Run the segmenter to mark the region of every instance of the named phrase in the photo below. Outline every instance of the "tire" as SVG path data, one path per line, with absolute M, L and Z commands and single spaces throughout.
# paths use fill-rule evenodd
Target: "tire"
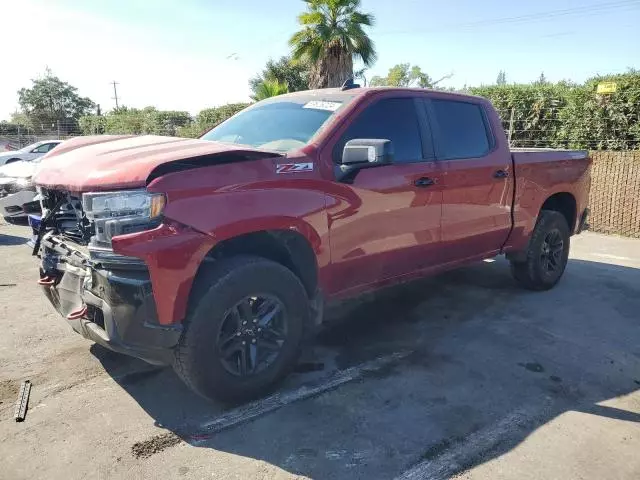
M 175 353 L 174 370 L 189 387 L 205 398 L 233 402 L 255 398 L 264 394 L 289 373 L 295 364 L 299 354 L 303 337 L 309 323 L 310 310 L 307 293 L 297 276 L 280 264 L 259 257 L 239 256 L 216 261 L 199 279 L 195 286 L 183 332 Z M 265 326 L 262 332 L 259 326 L 265 320 L 259 316 L 260 309 L 268 307 L 270 301 L 274 306 L 264 317 L 271 315 L 271 324 Z M 241 319 L 247 316 L 255 319 L 245 327 Z M 236 349 L 228 358 L 225 352 L 231 351 L 232 347 Z M 274 344 L 279 349 L 274 358 Z M 256 365 L 261 356 L 264 364 Z M 277 336 L 275 325 L 274 321 L 278 323 Z
M 532 234 L 526 253 L 526 260 L 522 262 L 511 261 L 511 271 L 514 278 L 519 284 L 528 289 L 540 291 L 550 289 L 556 285 L 564 273 L 568 259 L 570 244 L 570 234 L 569 227 L 565 218 L 560 212 L 548 210 L 542 210 Z M 557 250 L 559 242 L 562 244 L 559 251 Z

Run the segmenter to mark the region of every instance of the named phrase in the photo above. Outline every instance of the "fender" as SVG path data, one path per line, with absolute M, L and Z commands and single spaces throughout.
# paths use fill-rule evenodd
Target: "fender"
M 526 152 L 514 152 L 516 176 L 514 210 L 514 229 L 504 249 L 505 252 L 522 250 L 526 245 L 535 225 L 542 206 L 548 198 L 557 193 L 569 193 L 576 199 L 577 218 L 587 205 L 590 182 L 591 159 L 585 151 L 585 157 L 559 161 L 553 158 L 545 158 L 541 159 L 534 154 L 530 155 Z
M 316 256 L 320 284 L 322 285 L 330 262 L 330 254 L 325 191 L 329 182 L 322 179 L 317 169 L 279 175 L 277 169 L 278 159 L 264 159 L 202 167 L 184 171 L 169 173 L 152 180 L 146 188 L 151 192 L 160 192 L 166 194 L 167 202 L 164 212 L 165 222 L 154 235 L 164 238 L 166 251 L 159 252 L 159 238 L 155 238 L 153 255 L 144 254 L 149 247 L 144 247 L 144 239 L 154 231 L 118 237 L 113 240 L 114 251 L 153 260 L 149 266 L 154 290 L 160 311 L 171 312 L 162 318 L 161 323 L 168 324 L 182 321 L 186 313 L 188 295 L 199 267 L 207 253 L 219 242 L 249 233 L 270 230 L 296 230 L 308 240 Z

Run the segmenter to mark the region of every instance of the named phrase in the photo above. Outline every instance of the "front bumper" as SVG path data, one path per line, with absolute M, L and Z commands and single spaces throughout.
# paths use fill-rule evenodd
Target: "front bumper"
M 171 326 L 160 325 L 157 320 L 156 305 L 152 291 L 149 273 L 143 262 L 136 264 L 129 261 L 120 265 L 115 262 L 105 265 L 92 262 L 87 253 L 78 247 L 48 233 L 42 240 L 40 251 L 41 260 L 40 279 L 45 295 L 73 329 L 84 337 L 114 351 L 137 357 L 154 364 L 170 364 L 173 357 L 173 350 L 181 335 L 181 325 Z

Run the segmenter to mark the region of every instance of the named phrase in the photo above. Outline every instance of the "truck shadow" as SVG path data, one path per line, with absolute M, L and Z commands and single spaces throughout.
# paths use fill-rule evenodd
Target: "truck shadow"
M 572 259 L 564 279 L 553 291 L 539 293 L 521 291 L 511 280 L 506 262 L 498 260 L 395 287 L 329 308 L 327 313 L 328 325 L 317 337 L 300 368 L 277 389 L 288 392 L 304 385 L 316 385 L 335 373 L 392 352 L 405 351 L 413 353 L 391 365 L 323 393 L 212 435 L 208 427 L 234 407 L 202 400 L 186 388 L 171 369 L 154 367 L 132 360 L 129 373 L 121 374 L 121 357 L 94 345 L 91 350 L 117 382 L 166 432 L 132 445 L 132 456 L 145 458 L 183 441 L 195 446 L 261 460 L 292 473 L 315 478 L 392 478 L 424 459 L 436 462 L 443 453 L 460 451 L 470 435 L 479 437 L 482 450 L 454 461 L 446 477 L 507 453 L 536 430 L 569 410 L 621 421 L 640 423 L 640 414 L 606 401 L 640 389 L 640 329 L 636 321 L 640 305 L 640 269 Z M 495 427 L 515 412 L 519 420 L 495 438 Z
M 28 239 L 23 237 L 5 234 L 0 234 L 0 246 L 8 246 L 21 245 L 27 243 Z

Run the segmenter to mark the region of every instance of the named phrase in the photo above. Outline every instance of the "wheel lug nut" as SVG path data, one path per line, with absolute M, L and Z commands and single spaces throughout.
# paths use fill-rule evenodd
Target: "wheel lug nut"
M 260 327 L 259 329 L 258 327 L 257 332 L 261 332 L 262 331 Z
M 256 343 L 256 339 L 253 339 L 252 342 L 254 345 Z
M 241 332 L 237 332 L 237 336 L 239 337 L 243 334 Z
M 246 345 L 246 341 L 242 341 L 242 345 Z
M 257 324 L 258 320 L 256 319 L 254 319 L 253 322 L 255 324 Z
M 242 324 L 242 325 L 246 325 L 247 323 L 247 321 L 243 321 Z

